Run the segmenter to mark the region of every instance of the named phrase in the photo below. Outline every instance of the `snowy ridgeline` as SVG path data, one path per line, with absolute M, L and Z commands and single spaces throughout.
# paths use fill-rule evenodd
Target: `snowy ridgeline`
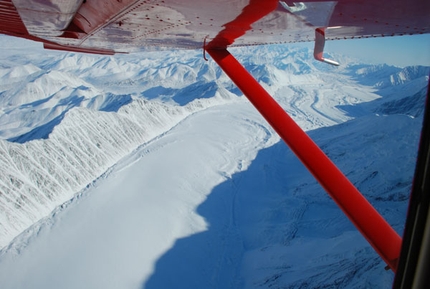
M 2 233 L 1 245 L 3 246 L 35 221 L 47 215 L 58 205 L 66 201 L 85 186 L 93 181 L 121 158 L 143 143 L 147 142 L 168 130 L 191 113 L 203 108 L 202 104 L 197 101 L 183 107 L 174 107 L 139 99 L 120 109 L 117 113 L 93 111 L 86 109 L 72 109 L 46 140 L 34 140 L 22 144 L 10 142 L 4 140 L 0 140 L 1 178 L 1 197 L 0 201 L 1 215 L 0 229 Z
M 223 103 L 237 101 L 240 93 L 212 62 L 206 63 L 198 52 L 157 52 L 132 56 L 102 57 L 75 54 L 19 55 L 11 53 L 2 59 L 0 65 L 1 86 L 0 140 L 0 247 L 7 245 L 12 239 L 35 222 L 46 216 L 57 206 L 68 200 L 125 156 L 142 144 L 146 143 L 169 130 L 194 112 Z M 300 49 L 289 51 L 284 47 L 273 46 L 259 49 L 243 49 L 235 52 L 255 77 L 273 94 L 304 129 L 309 130 L 341 123 L 373 111 L 382 114 L 396 113 L 419 117 L 422 112 L 422 102 L 429 68 L 417 67 L 398 68 L 351 63 L 338 69 L 314 62 L 308 50 Z M 356 105 L 377 99 L 384 95 L 375 109 Z
M 152 100 L 137 97 L 130 94 L 120 95 L 101 91 L 105 86 L 114 85 L 107 81 L 124 81 L 115 75 L 129 69 L 130 63 L 123 62 L 124 66 L 118 65 L 112 70 L 107 68 L 115 59 L 93 57 L 84 55 L 58 55 L 48 60 L 25 59 L 22 64 L 3 66 L 0 73 L 3 77 L 2 90 L 1 132 L 10 139 L 0 141 L 0 247 L 7 245 L 12 239 L 36 221 L 46 216 L 57 206 L 66 201 L 102 174 L 120 159 L 142 144 L 151 140 L 167 131 L 191 114 L 216 104 L 221 104 L 238 97 L 221 86 L 211 86 L 210 98 L 204 99 L 189 100 L 181 106 L 162 102 L 159 98 Z M 101 60 L 106 62 L 100 70 L 100 76 L 108 76 L 108 79 L 97 88 L 75 75 L 84 75 L 78 70 L 91 68 L 92 78 L 97 70 L 96 63 Z M 175 70 L 171 78 L 166 76 L 171 86 L 186 86 L 186 76 Z M 157 75 L 165 72 L 160 68 L 156 75 L 146 77 L 147 81 L 156 82 Z M 74 75 L 69 72 L 61 72 L 72 67 L 77 70 Z M 84 64 L 78 63 L 69 63 L 71 59 L 78 61 L 88 61 Z M 189 73 L 194 73 L 195 69 L 189 67 Z M 116 84 L 114 88 L 121 89 L 121 84 Z M 135 88 L 138 94 L 143 86 Z M 173 78 L 178 78 L 177 83 L 173 83 Z

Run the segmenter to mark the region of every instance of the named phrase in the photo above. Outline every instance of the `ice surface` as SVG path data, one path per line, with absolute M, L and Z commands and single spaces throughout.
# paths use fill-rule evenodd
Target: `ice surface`
M 129 56 L 103 57 L 88 55 L 57 53 L 20 55 L 9 51 L 0 58 L 1 95 L 0 126 L 0 233 L 0 288 L 363 288 L 391 288 L 393 273 L 384 270 L 385 265 L 285 145 L 212 61 L 205 62 L 199 52 L 158 52 Z M 311 52 L 305 49 L 288 49 L 282 45 L 258 48 L 234 49 L 234 53 L 284 108 L 311 136 L 394 227 L 398 232 L 402 232 L 418 142 L 428 68 L 400 68 L 351 62 L 335 69 L 313 61 Z

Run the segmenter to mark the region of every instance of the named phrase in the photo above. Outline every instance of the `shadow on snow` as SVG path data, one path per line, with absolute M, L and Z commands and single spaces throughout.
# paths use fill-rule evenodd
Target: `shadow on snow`
M 253 234 L 252 227 L 259 223 L 259 219 L 266 213 L 273 213 L 282 215 L 282 212 L 265 212 L 270 206 L 279 201 L 280 194 L 286 193 L 285 179 L 280 176 L 280 172 L 278 168 L 287 162 L 287 148 L 282 142 L 259 152 L 257 157 L 246 171 L 237 173 L 213 189 L 204 202 L 198 206 L 197 213 L 204 218 L 209 226 L 207 230 L 184 238 L 178 239 L 170 250 L 157 261 L 154 273 L 142 287 L 147 289 L 164 288 L 233 288 L 240 287 L 240 265 L 244 252 L 256 244 L 249 243 L 245 235 Z M 251 242 L 264 242 L 264 235 L 260 241 L 257 235 Z
M 345 255 L 330 246 L 326 247 L 325 267 L 338 268 L 329 277 L 309 260 L 290 260 L 287 253 L 281 257 L 275 256 L 291 250 L 306 250 L 304 244 L 311 244 L 316 251 L 320 240 L 336 240 L 341 243 L 348 238 L 346 232 L 356 232 L 353 226 L 305 168 L 282 141 L 259 152 L 247 170 L 235 174 L 214 188 L 205 201 L 197 207 L 197 213 L 206 219 L 208 230 L 176 240 L 175 245 L 157 261 L 153 274 L 142 285 L 142 289 L 171 288 L 240 288 L 245 286 L 244 276 L 255 281 L 252 286 L 258 287 L 287 286 L 304 286 L 311 280 L 325 286 L 360 284 L 361 280 L 389 280 L 382 261 L 361 236 L 351 244 L 350 255 Z M 380 203 L 376 197 L 393 194 L 393 186 L 398 180 L 391 167 L 396 167 L 403 172 L 402 178 L 412 180 L 414 163 L 395 159 L 400 152 L 408 149 L 408 158 L 414 158 L 416 151 L 414 142 L 418 141 L 419 133 L 412 133 L 408 140 L 408 147 L 390 145 L 397 136 L 397 130 L 386 131 L 379 147 L 372 148 L 373 133 L 352 135 L 354 131 L 367 130 L 377 119 L 381 128 L 392 119 L 379 118 L 368 111 L 369 117 L 355 119 L 340 125 L 315 130 L 308 133 L 343 170 L 347 170 L 349 178 L 372 199 L 377 210 L 382 210 L 386 219 L 398 232 L 402 231 L 408 201 L 404 198 L 392 198 Z M 366 183 L 367 177 L 373 168 L 355 166 L 356 161 L 364 163 L 363 159 L 370 159 L 374 167 L 381 168 L 382 175 L 385 169 L 391 177 L 379 182 L 377 186 L 370 190 Z M 297 261 L 306 264 L 306 274 L 302 276 L 293 270 L 301 271 L 295 265 Z M 414 120 L 406 117 L 407 125 L 402 128 L 405 132 L 415 128 Z M 398 188 L 398 194 L 408 195 L 409 186 Z M 366 146 L 366 154 L 356 148 L 362 145 Z M 405 105 L 403 113 L 410 112 L 411 106 Z M 394 162 L 391 166 L 386 166 L 387 160 L 382 155 Z M 296 279 L 293 284 L 288 281 L 291 276 Z M 250 251 L 254 256 L 245 260 Z M 272 254 L 264 255 L 266 250 L 271 250 Z M 292 242 L 297 247 L 287 248 Z M 372 189 L 378 193 L 373 197 Z M 254 277 L 255 272 L 261 275 Z

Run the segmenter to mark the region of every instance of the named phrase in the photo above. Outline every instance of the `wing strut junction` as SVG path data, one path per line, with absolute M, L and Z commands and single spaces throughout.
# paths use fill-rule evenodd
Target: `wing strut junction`
M 251 1 L 233 21 L 224 25 L 224 29 L 206 46 L 206 50 L 275 130 L 308 169 L 366 239 L 392 270 L 396 272 L 401 247 L 402 239 L 327 156 L 248 72 L 227 50 L 228 46 L 251 29 L 253 23 L 261 19 L 276 8 L 278 4 L 264 5 L 259 1 Z M 323 33 L 316 44 L 315 48 L 321 59 L 325 38 Z M 337 62 L 330 61 L 333 65 Z

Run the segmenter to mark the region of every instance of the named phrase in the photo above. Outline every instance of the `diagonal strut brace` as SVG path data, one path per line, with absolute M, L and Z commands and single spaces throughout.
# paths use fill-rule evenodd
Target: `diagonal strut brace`
M 280 136 L 323 187 L 376 251 L 394 272 L 396 271 L 402 241 L 400 237 L 394 230 L 335 165 L 312 140 L 248 72 L 225 48 L 211 48 L 206 50 L 217 63 L 238 87 Z

